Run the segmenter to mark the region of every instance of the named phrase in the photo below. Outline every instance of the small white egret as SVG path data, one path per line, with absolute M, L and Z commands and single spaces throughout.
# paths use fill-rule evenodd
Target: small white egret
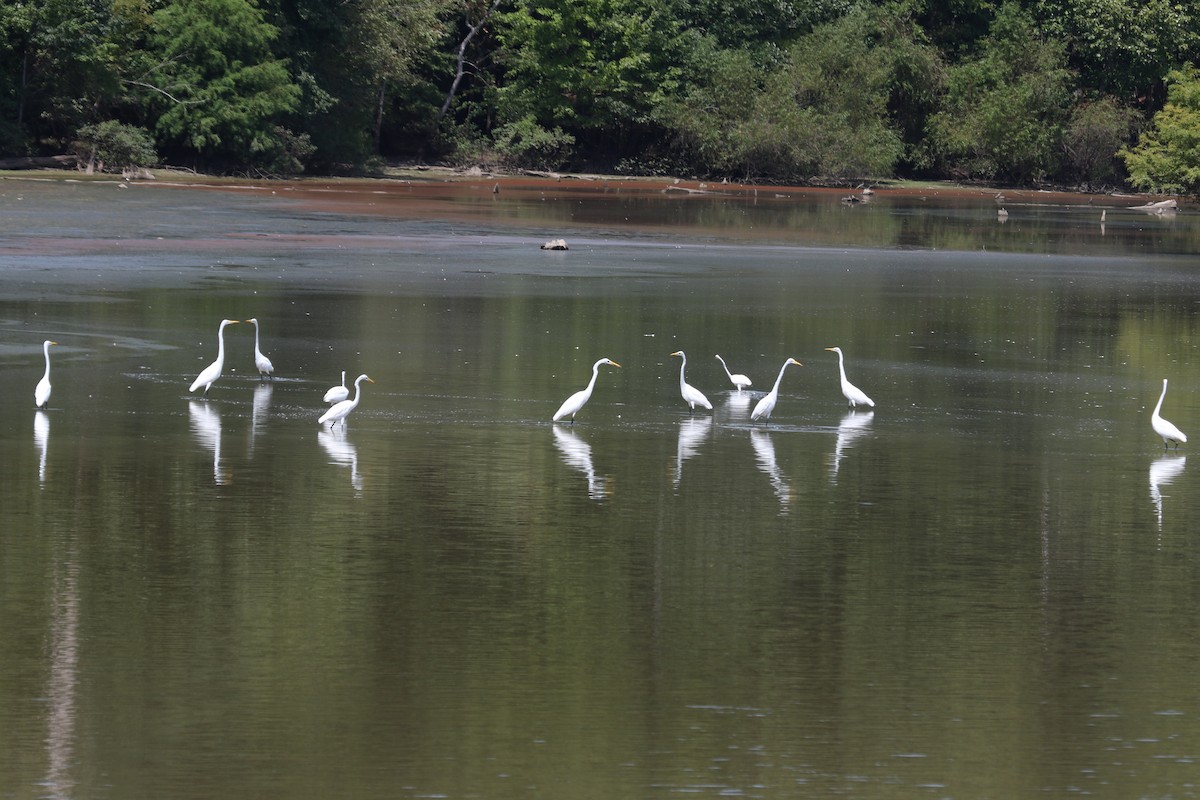
M 332 387 L 324 394 L 323 401 L 330 404 L 340 402 L 349 398 L 349 390 L 346 386 L 345 377 L 347 373 L 343 370 L 341 373 L 341 385 Z
M 45 358 L 45 372 L 35 389 L 35 402 L 37 408 L 44 408 L 50 397 L 52 388 L 50 381 L 50 361 L 49 348 L 59 343 L 49 340 L 44 340 L 43 347 Z
M 586 388 L 575 393 L 568 397 L 553 416 L 552 421 L 558 421 L 570 414 L 572 425 L 576 415 L 589 400 L 594 388 L 597 379 L 599 367 L 604 364 L 612 365 L 620 369 L 620 364 L 607 358 L 602 358 L 593 364 L 591 380 Z
M 731 374 L 723 358 L 719 354 L 715 356 L 721 363 L 726 373 L 730 380 L 735 386 L 739 392 L 746 388 L 750 387 L 752 384 L 751 380 L 744 374 Z
M 844 369 L 844 357 L 840 347 L 829 347 L 824 349 L 838 354 L 841 390 L 852 408 L 862 405 L 874 408 L 875 404 L 864 392 L 849 382 Z
M 1162 392 L 1152 415 L 1151 421 L 1153 429 L 1164 440 L 1164 449 L 1168 448 L 1173 441 L 1177 450 L 1179 443 L 1187 443 L 1187 436 L 1174 425 L 1160 416 L 1160 412 L 1167 390 L 1168 380 L 1164 378 Z
M 221 376 L 224 362 L 224 347 L 223 332 L 226 326 L 232 324 L 238 324 L 238 320 L 223 319 L 219 327 L 218 334 L 218 352 L 217 359 L 202 371 L 189 388 L 189 392 L 193 392 L 203 385 L 205 396 L 213 383 Z
M 259 322 L 255 317 L 244 321 L 247 323 L 253 323 L 255 327 L 254 361 L 257 369 L 260 375 L 260 379 L 264 376 L 269 379 L 273 378 L 274 367 L 270 359 L 261 352 L 259 342 Z
M 691 411 L 694 411 L 695 407 L 699 405 L 706 409 L 711 410 L 712 406 L 704 394 L 692 386 L 686 383 L 685 379 L 686 359 L 685 353 L 681 350 L 669 354 L 672 356 L 679 356 L 682 360 L 680 374 L 680 390 L 682 398 L 689 406 Z
M 783 375 L 788 366 L 794 364 L 798 366 L 804 366 L 793 358 L 789 358 L 782 366 L 772 391 L 758 401 L 751 415 L 752 422 L 760 419 L 769 420 L 778 399 L 778 394 Z
M 359 404 L 361 396 L 361 384 L 363 380 L 374 383 L 366 374 L 362 374 L 354 381 L 355 391 L 354 397 L 337 403 L 327 410 L 318 420 L 318 424 L 331 423 L 331 430 L 339 421 L 343 421 L 344 427 L 344 420 Z

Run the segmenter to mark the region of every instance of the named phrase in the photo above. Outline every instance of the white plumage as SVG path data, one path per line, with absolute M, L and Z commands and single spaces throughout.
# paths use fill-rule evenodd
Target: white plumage
M 244 322 L 255 324 L 254 363 L 260 375 L 260 378 L 264 376 L 270 379 L 274 370 L 273 365 L 269 358 L 261 352 L 259 344 L 259 323 L 255 317 Z
M 682 360 L 680 374 L 680 390 L 682 398 L 689 406 L 692 411 L 698 405 L 706 409 L 711 410 L 712 406 L 703 393 L 685 382 L 686 357 L 683 350 L 672 352 L 671 356 L 679 356 Z
M 59 343 L 45 339 L 43 346 L 45 361 L 45 372 L 35 389 L 35 401 L 36 407 L 41 408 L 45 407 L 51 394 L 52 389 L 50 381 L 50 361 L 49 348 Z
M 341 372 L 341 385 L 329 388 L 323 397 L 323 401 L 330 404 L 340 402 L 349 398 L 349 390 L 346 385 L 345 380 L 346 373 L 343 369 Z
M 1162 392 L 1152 415 L 1151 421 L 1153 429 L 1164 440 L 1164 449 L 1168 448 L 1171 442 L 1174 442 L 1177 450 L 1179 443 L 1187 443 L 1187 436 L 1174 425 L 1160 416 L 1160 412 L 1167 390 L 1168 380 L 1164 378 Z
M 558 421 L 570 414 L 572 424 L 576 415 L 586 404 L 590 398 L 597 380 L 599 367 L 604 364 L 608 364 L 620 368 L 620 364 L 607 358 L 600 358 L 593 366 L 591 379 L 585 389 L 576 392 L 566 399 L 552 418 L 553 421 Z
M 359 404 L 361 397 L 361 381 L 375 382 L 365 374 L 361 374 L 354 382 L 355 390 L 354 397 L 337 403 L 327 410 L 318 420 L 319 425 L 330 421 L 332 429 L 339 421 L 343 421 Z
M 776 381 L 772 389 L 769 393 L 759 400 L 754 409 L 751 415 L 752 422 L 761 419 L 769 419 L 777 402 L 780 385 L 785 371 L 788 366 L 794 364 L 798 366 L 804 366 L 793 358 L 788 358 L 782 366 Z
M 753 385 L 751 381 L 745 374 L 734 374 L 730 372 L 723 358 L 719 354 L 715 356 L 721 363 L 727 375 L 738 391 L 740 391 Z
M 875 402 L 861 390 L 848 381 L 844 367 L 844 357 L 840 347 L 829 347 L 825 350 L 837 353 L 839 360 L 839 367 L 841 390 L 852 408 L 862 404 L 874 408 Z
M 217 359 L 202 371 L 189 388 L 189 392 L 193 392 L 203 385 L 205 396 L 213 383 L 221 376 L 224 362 L 224 347 L 223 332 L 226 326 L 232 324 L 239 324 L 236 320 L 223 319 L 218 330 L 218 352 Z

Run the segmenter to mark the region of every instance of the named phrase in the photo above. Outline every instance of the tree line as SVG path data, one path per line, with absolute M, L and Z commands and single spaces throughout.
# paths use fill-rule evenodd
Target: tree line
M 167 163 L 206 171 L 274 174 L 368 172 L 394 159 L 515 168 L 566 169 L 807 183 L 914 177 L 1070 186 L 1092 190 L 1131 186 L 1150 191 L 1195 192 L 1200 180 L 1200 0 L 472 0 L 6 0 L 0 7 L 0 156 L 72 153 L 91 170 Z

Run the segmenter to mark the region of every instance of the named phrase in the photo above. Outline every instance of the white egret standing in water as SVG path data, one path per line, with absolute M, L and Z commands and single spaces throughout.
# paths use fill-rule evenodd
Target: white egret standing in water
M 345 379 L 346 373 L 343 369 L 341 372 L 341 385 L 332 387 L 324 394 L 323 401 L 330 404 L 340 402 L 349 398 L 349 390 L 346 386 Z
M 612 365 L 620 369 L 620 364 L 607 358 L 602 358 L 593 364 L 591 380 L 586 388 L 575 393 L 568 397 L 553 416 L 552 421 L 558 421 L 570 414 L 572 425 L 576 415 L 589 400 L 597 380 L 599 367 L 604 364 Z
M 751 381 L 745 374 L 731 374 L 723 358 L 719 354 L 715 356 L 721 363 L 727 375 L 739 392 L 753 385 Z
M 1164 440 L 1164 449 L 1168 448 L 1171 442 L 1175 442 L 1176 450 L 1180 442 L 1187 443 L 1187 436 L 1173 424 L 1160 416 L 1160 412 L 1167 390 L 1168 380 L 1164 378 L 1162 392 L 1151 418 L 1153 430 Z
M 841 390 L 852 408 L 862 405 L 874 408 L 875 404 L 864 392 L 849 382 L 844 369 L 844 357 L 840 347 L 829 347 L 824 349 L 838 354 L 839 362 L 839 367 Z
M 793 358 L 789 358 L 782 366 L 772 390 L 757 403 L 751 415 L 752 422 L 761 419 L 769 419 L 777 402 L 781 381 L 787 366 L 794 364 L 798 366 L 804 366 Z
M 254 362 L 260 375 L 260 379 L 264 376 L 271 380 L 274 368 L 270 359 L 261 352 L 259 342 L 259 322 L 255 317 L 244 321 L 247 323 L 254 323 L 255 329 Z
M 224 344 L 223 333 L 226 326 L 232 324 L 238 324 L 237 320 L 223 319 L 218 330 L 218 352 L 216 360 L 202 371 L 189 388 L 189 392 L 193 392 L 203 385 L 205 396 L 213 383 L 221 376 L 224 362 Z
M 711 410 L 712 406 L 705 395 L 685 381 L 686 357 L 684 351 L 680 350 L 669 354 L 672 356 L 679 356 L 682 360 L 680 374 L 680 390 L 683 400 L 687 403 L 692 411 L 699 405 L 706 409 Z
M 50 381 L 50 361 L 49 348 L 59 343 L 49 340 L 45 340 L 43 346 L 45 358 L 45 372 L 35 389 L 35 402 L 37 408 L 44 408 L 51 394 L 52 389 Z
M 355 393 L 353 398 L 336 403 L 318 419 L 318 424 L 331 423 L 331 430 L 339 421 L 343 421 L 344 427 L 344 420 L 359 404 L 361 397 L 361 381 L 375 382 L 363 373 L 354 381 Z

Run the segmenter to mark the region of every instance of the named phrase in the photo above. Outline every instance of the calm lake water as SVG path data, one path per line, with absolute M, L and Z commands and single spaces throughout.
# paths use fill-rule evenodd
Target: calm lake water
M 1165 377 L 1171 380 L 1162 415 L 1200 436 L 1200 214 L 1132 211 L 1133 199 L 878 193 L 867 203 L 842 203 L 844 193 L 716 187 L 710 195 L 607 182 L 504 182 L 301 184 L 227 188 L 0 181 L 0 767 L 0 798 L 313 798 L 1020 797 L 1183 798 L 1200 796 L 1200 464 L 1185 468 L 1191 444 L 1166 452 L 1149 423 Z M 227 327 L 225 373 L 205 399 L 187 386 L 216 355 L 219 321 L 256 317 L 277 377 L 263 384 L 253 368 L 254 326 Z M 322 395 L 345 371 L 373 378 L 344 428 L 321 428 Z M 592 399 L 570 426 L 549 419 L 605 355 Z M 850 412 L 840 392 L 835 344 L 876 408 Z M 751 423 L 750 411 L 790 356 L 804 363 L 785 372 L 771 423 Z M 688 354 L 687 378 L 715 407 L 691 414 L 679 394 L 680 348 Z M 51 339 L 53 396 L 44 412 L 33 408 L 45 339 Z M 741 394 L 726 379 L 716 354 L 755 383 Z M 538 245 L 560 236 L 572 249 L 546 253 Z

